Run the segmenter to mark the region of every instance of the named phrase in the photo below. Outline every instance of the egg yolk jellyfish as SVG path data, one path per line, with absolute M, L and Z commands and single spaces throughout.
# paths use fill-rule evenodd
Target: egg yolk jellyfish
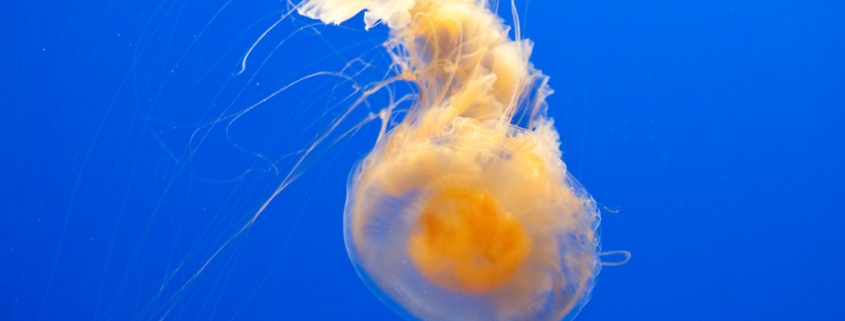
M 500 19 L 479 1 L 309 2 L 300 5 L 271 1 L 154 1 L 155 7 L 127 16 L 147 22 L 139 28 L 128 28 L 119 38 L 131 69 L 98 123 L 82 128 L 94 138 L 73 162 L 77 179 L 64 215 L 67 233 L 57 231 L 59 245 L 48 263 L 48 280 L 35 301 L 42 319 L 143 320 L 198 319 L 266 319 L 266 310 L 280 318 L 318 306 L 356 317 L 357 307 L 344 306 L 352 290 L 341 282 L 357 283 L 340 240 L 344 232 L 340 218 L 344 179 L 355 160 L 362 160 L 350 176 L 344 234 L 355 268 L 380 298 L 405 317 L 425 319 L 556 319 L 573 317 L 588 299 L 601 263 L 597 230 L 599 219 L 594 202 L 568 174 L 560 158 L 557 134 L 545 113 L 546 78 L 528 63 L 531 44 L 525 40 L 510 41 Z M 363 10 L 371 31 L 333 26 L 294 14 L 297 7 L 303 14 L 336 24 Z M 349 140 L 361 139 L 364 153 L 321 168 Z M 275 22 L 286 31 L 270 33 Z M 308 179 L 295 180 L 307 171 Z
M 375 148 L 351 173 L 345 212 L 345 238 L 349 255 L 362 278 L 381 299 L 407 317 L 431 320 L 557 320 L 574 317 L 588 299 L 600 269 L 598 228 L 600 219 L 595 202 L 566 170 L 559 149 L 559 138 L 551 119 L 546 116 L 547 77 L 529 63 L 532 44 L 526 40 L 511 41 L 504 23 L 480 0 L 404 0 L 390 1 L 310 0 L 300 6 L 300 14 L 336 25 L 363 11 L 367 29 L 381 22 L 391 28 L 387 45 L 400 78 L 415 83 L 419 96 L 401 123 L 381 136 Z

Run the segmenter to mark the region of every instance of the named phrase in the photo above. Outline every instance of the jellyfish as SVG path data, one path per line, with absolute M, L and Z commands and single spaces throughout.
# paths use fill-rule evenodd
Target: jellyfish
M 417 88 L 416 101 L 398 125 L 381 133 L 373 150 L 350 173 L 344 216 L 344 236 L 349 256 L 360 276 L 375 294 L 402 315 L 411 319 L 440 320 L 556 320 L 573 318 L 588 300 L 601 266 L 598 227 L 601 219 L 594 200 L 567 171 L 559 149 L 559 138 L 552 119 L 547 116 L 545 99 L 551 92 L 546 77 L 528 61 L 533 45 L 528 39 L 509 39 L 509 30 L 484 0 L 307 0 L 297 9 L 300 14 L 330 24 L 340 24 L 364 10 L 366 29 L 383 23 L 391 30 L 386 45 L 399 79 L 413 83 Z

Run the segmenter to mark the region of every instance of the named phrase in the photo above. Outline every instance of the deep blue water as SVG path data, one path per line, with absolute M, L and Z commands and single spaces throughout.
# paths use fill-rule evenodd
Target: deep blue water
M 118 320 L 143 319 L 194 320 L 255 320 L 308 319 L 387 320 L 398 317 L 369 292 L 348 262 L 342 236 L 342 216 L 348 172 L 372 147 L 379 126 L 375 121 L 352 130 L 366 115 L 387 103 L 386 95 L 372 96 L 369 106 L 357 109 L 296 167 L 305 150 L 351 102 L 352 83 L 334 76 L 314 76 L 256 105 L 295 80 L 318 71 L 342 71 L 363 84 L 383 78 L 389 60 L 381 51 L 384 29 L 363 32 L 359 18 L 339 27 L 310 26 L 308 19 L 288 18 L 257 45 L 241 74 L 241 59 L 256 39 L 288 9 L 277 1 L 42 1 L 9 0 L 0 8 L 0 192 L 0 320 Z M 535 41 L 532 63 L 550 77 L 549 114 L 557 121 L 565 163 L 603 208 L 602 234 L 604 250 L 628 250 L 634 255 L 627 265 L 603 268 L 592 297 L 577 320 L 840 320 L 845 318 L 845 249 L 843 199 L 845 175 L 845 4 L 833 1 L 518 1 L 523 36 Z M 237 233 L 291 171 L 299 177 L 275 198 L 249 229 Z

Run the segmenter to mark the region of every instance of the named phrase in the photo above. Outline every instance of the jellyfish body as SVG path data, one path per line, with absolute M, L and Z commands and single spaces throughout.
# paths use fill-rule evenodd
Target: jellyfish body
M 600 268 L 598 226 L 600 219 L 594 201 L 568 172 L 560 157 L 558 134 L 546 114 L 544 98 L 551 93 L 544 76 L 528 62 L 532 44 L 526 40 L 510 41 L 507 28 L 485 5 L 485 1 L 471 0 L 364 1 L 312 0 L 299 7 L 302 14 L 337 24 L 364 10 L 368 28 L 382 20 L 392 29 L 387 44 L 400 77 L 417 84 L 418 98 L 400 124 L 381 137 L 372 152 L 360 162 L 351 175 L 344 217 L 346 245 L 351 259 L 362 278 L 379 297 L 406 317 L 436 320 L 557 320 L 574 317 L 588 299 Z M 527 117 L 527 127 L 520 127 L 518 117 Z

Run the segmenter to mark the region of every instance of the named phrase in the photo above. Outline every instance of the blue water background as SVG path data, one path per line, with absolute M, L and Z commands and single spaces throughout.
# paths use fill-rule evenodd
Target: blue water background
M 236 234 L 291 170 L 303 151 L 342 111 L 352 84 L 320 79 L 289 90 L 237 118 L 240 112 L 300 77 L 321 70 L 336 71 L 357 56 L 373 67 L 351 64 L 358 80 L 380 80 L 388 58 L 376 50 L 385 36 L 383 28 L 365 33 L 358 18 L 341 28 L 294 29 L 308 25 L 305 19 L 288 20 L 261 42 L 239 76 L 240 60 L 254 41 L 286 10 L 286 4 L 273 1 L 5 1 L 0 15 L 0 320 L 121 320 L 144 319 L 193 320 L 390 320 L 398 317 L 369 292 L 348 262 L 342 236 L 342 217 L 348 173 L 373 145 L 379 125 L 371 122 L 352 135 L 341 135 L 389 98 L 374 95 L 371 107 L 354 113 L 294 173 L 303 175 L 274 199 L 249 230 Z M 556 121 L 565 163 L 603 208 L 602 234 L 604 250 L 629 250 L 633 257 L 627 265 L 603 268 L 592 297 L 577 320 L 842 320 L 845 316 L 845 249 L 843 199 L 845 188 L 845 3 L 833 1 L 543 1 L 517 2 L 524 36 L 535 41 L 532 63 L 550 77 L 549 113 Z

